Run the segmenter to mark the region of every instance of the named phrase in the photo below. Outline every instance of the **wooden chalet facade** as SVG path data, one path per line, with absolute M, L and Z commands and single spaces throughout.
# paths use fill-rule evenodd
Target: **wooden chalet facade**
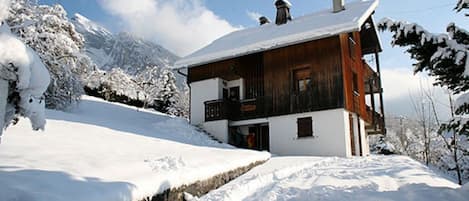
M 193 61 L 189 65 L 184 63 L 197 56 L 190 56 L 177 63 L 178 67 L 188 68 L 187 81 L 191 88 L 191 123 L 203 127 L 221 140 L 237 146 L 269 151 L 282 155 L 325 155 L 340 156 L 365 155 L 369 153 L 367 139 L 368 134 L 385 133 L 379 63 L 379 53 L 381 49 L 376 29 L 371 15 L 377 5 L 378 1 L 359 1 L 351 4 L 350 9 L 357 7 L 357 15 L 365 16 L 357 28 L 331 35 L 293 42 L 256 51 L 249 50 L 236 56 L 214 57 L 205 61 Z M 372 54 L 376 60 L 374 68 L 366 63 L 363 56 Z M 288 26 L 290 22 L 283 25 L 263 25 L 253 30 L 261 32 L 268 26 L 274 30 L 278 27 Z M 347 12 L 349 7 L 345 4 L 345 10 L 336 14 L 331 12 L 330 19 Z M 249 29 L 245 35 L 249 38 Z

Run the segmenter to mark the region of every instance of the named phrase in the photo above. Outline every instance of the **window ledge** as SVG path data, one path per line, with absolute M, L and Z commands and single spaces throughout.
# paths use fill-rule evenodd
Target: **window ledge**
M 319 137 L 317 136 L 312 135 L 314 136 L 300 137 L 295 137 L 294 140 L 299 140 L 314 139 Z

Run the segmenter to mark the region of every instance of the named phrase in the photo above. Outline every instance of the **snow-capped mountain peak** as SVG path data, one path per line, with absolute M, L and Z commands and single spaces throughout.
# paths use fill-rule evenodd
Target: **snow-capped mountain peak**
M 112 36 L 112 33 L 108 31 L 108 30 L 89 19 L 82 15 L 78 13 L 76 13 L 72 18 L 72 22 L 74 23 L 75 27 L 78 32 L 82 33 L 86 32 L 94 34 L 98 34 L 106 36 Z
M 115 34 L 112 33 L 97 23 L 79 14 L 75 14 L 71 21 L 75 26 L 77 31 L 83 35 L 85 39 L 85 48 L 87 54 L 99 68 L 106 71 L 115 68 L 120 68 L 130 75 L 135 75 L 145 70 L 147 66 L 168 67 L 172 66 L 179 57 L 169 51 L 163 47 L 150 41 L 137 37 L 129 33 L 123 32 Z

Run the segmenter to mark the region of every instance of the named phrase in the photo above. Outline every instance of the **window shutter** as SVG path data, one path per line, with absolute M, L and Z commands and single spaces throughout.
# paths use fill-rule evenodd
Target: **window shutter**
M 311 117 L 306 117 L 308 118 L 300 118 L 297 120 L 298 132 L 298 138 L 306 137 L 310 137 L 313 136 L 312 119 Z

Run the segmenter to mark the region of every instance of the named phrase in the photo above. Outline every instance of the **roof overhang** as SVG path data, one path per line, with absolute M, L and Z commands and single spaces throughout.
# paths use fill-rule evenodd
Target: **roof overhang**
M 362 1 L 353 2 L 345 5 L 346 10 L 334 14 L 330 9 L 305 16 L 297 18 L 286 24 L 280 26 L 272 24 L 236 31 L 226 35 L 216 40 L 209 45 L 188 56 L 183 58 L 175 63 L 174 68 L 178 69 L 183 68 L 189 68 L 215 62 L 256 53 L 321 39 L 330 37 L 349 32 L 361 31 L 362 27 L 374 12 L 378 5 L 379 0 L 360 0 Z M 374 30 L 376 31 L 373 23 Z

